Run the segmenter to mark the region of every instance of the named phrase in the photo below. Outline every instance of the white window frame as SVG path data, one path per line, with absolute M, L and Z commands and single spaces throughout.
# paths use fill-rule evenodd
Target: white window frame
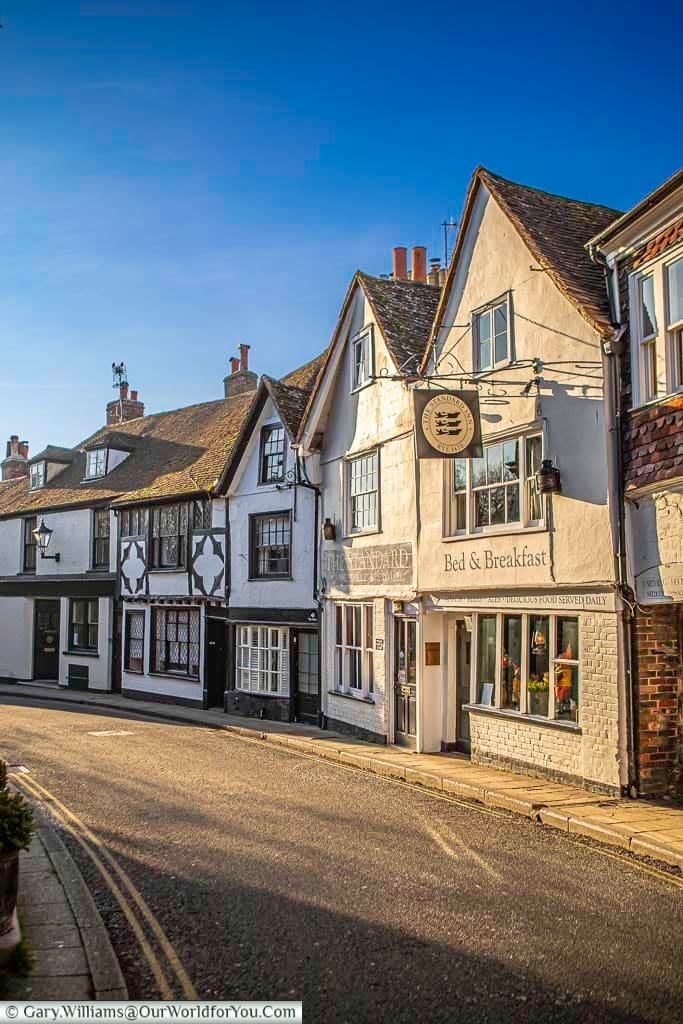
M 512 311 L 511 294 L 508 292 L 473 311 L 471 315 L 471 329 L 473 350 L 472 363 L 476 373 L 485 373 L 509 365 L 513 360 Z M 505 306 L 506 316 L 506 356 L 502 359 L 496 360 L 495 353 L 495 310 Z M 480 365 L 480 349 L 479 326 L 482 318 L 490 313 L 491 318 L 491 333 L 490 337 L 491 355 L 490 362 L 485 366 Z
M 683 258 L 683 246 L 679 246 L 634 271 L 629 278 L 629 316 L 631 335 L 632 402 L 634 408 L 656 402 L 683 390 L 683 320 L 669 322 L 669 268 Z M 642 287 L 645 279 L 652 279 L 654 292 L 655 332 L 647 336 L 643 335 L 641 315 Z M 654 391 L 650 393 L 648 376 L 651 372 L 654 376 Z
M 465 460 L 466 476 L 466 488 L 457 492 L 454 489 L 454 459 L 444 459 L 444 499 L 443 538 L 454 538 L 513 533 L 531 530 L 545 530 L 547 518 L 547 503 L 544 495 L 540 496 L 542 516 L 539 520 L 531 518 L 531 489 L 535 476 L 530 475 L 527 463 L 527 440 L 541 437 L 541 460 L 544 456 L 545 442 L 542 426 L 528 428 L 522 432 L 489 439 L 484 446 L 484 452 L 491 447 L 517 441 L 519 445 L 519 466 L 518 485 L 520 489 L 520 520 L 482 527 L 475 527 L 475 495 L 482 487 L 474 488 L 472 484 L 473 459 Z M 456 494 L 465 495 L 465 527 L 456 527 Z M 486 489 L 505 486 L 505 481 L 498 484 L 486 485 Z
M 367 326 L 360 331 L 350 340 L 350 392 L 353 393 L 360 390 L 373 382 L 374 368 L 374 338 L 372 326 Z M 357 352 L 361 353 L 361 371 L 357 378 L 356 368 L 359 364 L 357 357 Z
M 374 604 L 366 602 L 337 602 L 333 604 L 332 627 L 332 637 L 334 650 L 333 673 L 333 681 L 334 691 L 349 696 L 370 700 L 374 700 L 374 656 L 375 612 Z M 360 609 L 361 637 L 356 637 L 353 622 L 356 609 Z M 352 680 L 360 674 L 361 686 L 352 686 Z M 349 641 L 349 622 L 351 626 L 352 641 L 360 640 L 360 644 Z M 352 671 L 352 663 L 358 666 L 356 672 Z
M 45 461 L 41 461 L 31 465 L 29 469 L 29 490 L 36 490 L 45 486 L 47 473 Z
M 481 610 L 472 613 L 472 644 L 470 678 L 470 703 L 475 709 L 490 708 L 503 714 L 535 721 L 551 722 L 569 728 L 581 728 L 584 679 L 582 667 L 583 629 L 582 615 L 569 609 L 562 611 L 550 611 L 543 609 L 519 610 L 510 608 L 505 611 Z M 529 664 L 529 636 L 532 619 L 543 617 L 548 619 L 548 666 L 549 670 L 548 709 L 547 717 L 531 714 L 528 688 Z M 519 711 L 502 707 L 503 693 L 502 661 L 503 657 L 503 620 L 506 615 L 522 618 L 520 701 Z M 478 686 L 479 646 L 479 622 L 482 617 L 494 617 L 496 621 L 496 646 L 494 691 L 493 704 L 479 704 Z M 564 666 L 575 666 L 579 668 L 579 689 L 576 721 L 556 717 L 555 689 L 558 672 Z M 571 660 L 560 658 L 556 649 L 557 627 L 558 619 L 573 618 L 578 621 L 578 649 L 576 658 Z
M 289 662 L 290 654 L 289 629 L 270 625 L 237 624 L 236 632 L 235 690 L 270 696 L 285 697 L 289 695 Z M 275 668 L 272 654 L 277 655 Z
M 346 457 L 343 464 L 345 504 L 345 536 L 355 536 L 377 533 L 380 531 L 380 505 L 381 483 L 379 446 L 354 455 Z M 352 495 L 351 490 L 353 475 L 353 466 L 372 456 L 375 460 L 375 487 L 366 491 L 361 492 L 357 495 Z M 353 523 L 353 498 L 362 495 L 375 493 L 375 522 L 365 526 L 354 528 Z
M 88 451 L 86 457 L 86 479 L 96 479 L 105 476 L 107 472 L 108 460 L 108 449 L 104 448 L 99 448 Z

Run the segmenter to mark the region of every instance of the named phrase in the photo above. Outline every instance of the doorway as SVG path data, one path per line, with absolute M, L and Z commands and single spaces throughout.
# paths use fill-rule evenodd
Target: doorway
M 472 634 L 467 628 L 464 620 L 458 620 L 456 627 L 456 750 L 467 753 L 471 753 L 471 741 L 469 713 L 464 706 L 470 703 L 470 681 Z
M 394 667 L 393 678 L 394 700 L 394 742 L 399 745 L 415 748 L 416 744 L 417 720 L 416 708 L 417 702 L 417 647 L 416 643 L 417 623 L 415 619 L 405 618 L 396 618 L 394 626 Z
M 212 618 L 206 618 L 206 655 L 204 697 L 204 708 L 225 708 L 224 698 L 227 684 L 227 624 L 225 620 Z
M 319 649 L 319 639 L 317 631 L 292 630 L 291 635 L 294 705 L 294 714 L 297 721 L 319 724 L 321 707 L 320 698 Z
M 59 676 L 60 609 L 60 600 L 37 599 L 35 603 L 34 616 L 34 655 L 33 678 L 37 680 L 58 680 Z

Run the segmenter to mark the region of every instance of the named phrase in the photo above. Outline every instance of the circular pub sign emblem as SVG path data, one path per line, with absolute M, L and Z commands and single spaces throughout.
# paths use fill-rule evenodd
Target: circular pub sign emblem
M 425 438 L 434 449 L 445 455 L 455 455 L 467 448 L 471 443 L 475 433 L 475 420 L 467 404 L 456 395 L 449 393 L 437 394 L 428 401 L 423 410 L 421 424 Z

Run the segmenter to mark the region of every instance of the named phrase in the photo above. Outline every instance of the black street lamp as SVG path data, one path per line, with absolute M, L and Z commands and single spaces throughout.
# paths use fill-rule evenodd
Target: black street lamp
M 60 554 L 56 553 L 53 555 L 47 555 L 46 552 L 49 546 L 54 531 L 45 525 L 44 519 L 41 519 L 40 526 L 32 532 L 37 544 L 42 559 L 55 560 L 56 564 L 60 562 Z

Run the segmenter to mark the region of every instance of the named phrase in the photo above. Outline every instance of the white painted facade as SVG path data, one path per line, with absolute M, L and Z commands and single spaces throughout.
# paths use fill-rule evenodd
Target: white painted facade
M 522 514 L 498 525 L 476 526 L 473 465 L 464 500 L 469 510 L 466 523 L 458 520 L 452 463 L 447 459 L 422 460 L 420 470 L 420 521 L 418 589 L 422 608 L 418 748 L 427 751 L 469 745 L 474 759 L 617 791 L 626 779 L 622 678 L 612 519 L 608 491 L 609 472 L 600 337 L 540 267 L 514 227 L 483 185 L 479 186 L 460 253 L 428 373 L 476 375 L 474 314 L 501 297 L 507 301 L 509 356 L 487 375 L 506 384 L 479 387 L 484 447 L 512 442 L 519 474 L 527 437 L 542 437 L 543 459 L 551 459 L 561 476 L 561 494 L 540 498 L 540 515 L 525 517 L 524 508 L 538 508 L 524 478 L 519 485 Z M 533 695 L 529 685 L 534 680 L 531 632 L 540 620 L 544 634 L 545 697 Z M 563 668 L 552 660 L 569 650 L 577 663 L 579 685 L 561 705 Z M 505 645 L 505 629 L 521 629 L 521 659 L 508 697 L 505 680 L 513 660 Z M 483 691 L 478 646 L 484 633 L 495 641 L 489 690 Z M 566 618 L 577 621 L 579 639 L 560 652 L 554 639 Z M 437 645 L 439 665 L 425 664 L 426 644 Z M 524 386 L 536 376 L 533 359 L 540 379 L 524 396 Z
M 102 571 L 94 568 L 94 515 L 92 507 L 37 513 L 37 524 L 43 523 L 53 531 L 47 556 L 59 555 L 59 563 L 52 557 L 43 558 L 36 550 L 34 571 L 24 572 L 24 524 L 29 515 L 0 520 L 0 678 L 18 682 L 45 678 L 67 687 L 76 667 L 87 671 L 87 685 L 94 689 L 109 689 L 111 684 L 113 620 L 116 562 L 116 518 L 109 512 L 109 566 Z M 96 643 L 87 649 L 75 646 L 71 624 L 75 602 L 97 602 Z M 48 601 L 56 626 L 54 639 L 46 647 L 50 667 L 46 676 L 41 669 L 47 662 L 38 658 L 37 609 L 46 607 Z
M 383 742 L 394 739 L 391 700 L 391 674 L 395 602 L 403 602 L 403 613 L 415 619 L 416 567 L 416 462 L 414 456 L 412 396 L 402 381 L 385 378 L 373 380 L 356 389 L 352 387 L 353 339 L 365 331 L 372 331 L 374 374 L 397 372 L 371 305 L 361 286 L 356 282 L 337 332 L 328 366 L 301 438 L 301 445 L 322 488 L 321 523 L 329 519 L 337 532 L 335 541 L 321 540 L 320 576 L 323 601 L 322 652 L 323 711 L 330 726 Z M 354 533 L 350 527 L 349 478 L 351 461 L 370 453 L 377 453 L 377 526 Z M 372 634 L 366 647 L 365 635 L 371 631 L 363 625 L 363 686 L 357 689 L 349 686 L 348 667 L 352 655 L 347 649 L 338 654 L 336 615 L 354 615 L 346 609 L 355 604 L 372 609 Z M 315 451 L 315 437 L 322 432 L 322 447 Z M 346 667 L 340 679 L 340 657 Z

